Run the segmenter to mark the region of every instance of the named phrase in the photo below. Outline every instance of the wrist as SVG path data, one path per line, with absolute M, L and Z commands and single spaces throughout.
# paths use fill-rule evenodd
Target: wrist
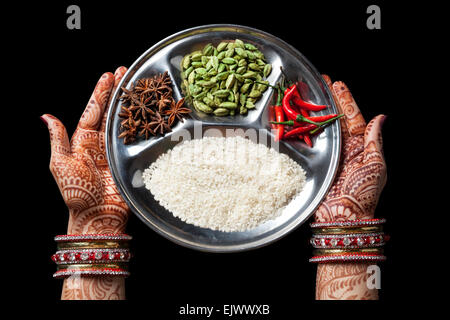
M 61 296 L 61 300 L 125 300 L 125 279 L 120 277 L 86 277 L 72 276 L 64 280 L 63 287 Z

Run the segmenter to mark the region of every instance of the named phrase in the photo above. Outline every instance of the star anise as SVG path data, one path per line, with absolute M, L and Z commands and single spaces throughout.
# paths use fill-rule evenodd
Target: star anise
M 134 118 L 138 120 L 139 117 L 143 119 L 147 119 L 147 115 L 153 115 L 155 114 L 153 110 L 148 107 L 148 103 L 149 99 L 144 99 L 144 95 L 143 97 L 142 95 L 139 101 L 135 101 L 133 105 L 128 108 L 129 111 L 134 112 L 135 112 L 135 114 Z
M 124 87 L 121 87 L 122 91 L 124 92 L 120 98 L 124 104 L 128 105 L 134 102 L 135 101 L 139 101 L 139 97 L 134 90 L 133 86 L 130 91 Z
M 141 136 L 145 136 L 146 141 L 148 138 L 149 140 L 149 135 L 154 135 L 156 134 L 153 129 L 153 125 L 151 123 L 146 120 L 140 125 L 139 129 L 142 129 L 139 131 L 139 135 Z
M 176 103 L 172 95 L 173 91 L 171 77 L 167 71 L 153 76 L 139 79 L 129 85 L 130 89 L 122 88 L 122 95 L 120 99 L 122 103 L 119 115 L 120 121 L 120 132 L 119 137 L 124 139 L 124 143 L 127 144 L 136 140 L 139 135 L 149 139 L 151 135 L 162 134 L 166 132 L 171 131 L 171 127 L 177 120 L 181 120 L 190 110 L 182 107 L 184 99 Z
M 159 112 L 156 112 L 156 114 L 153 118 L 152 116 L 152 121 L 149 125 L 153 127 L 153 130 L 157 133 L 159 132 L 162 136 L 165 132 L 169 132 L 171 131 L 171 127 L 166 123 L 164 118 L 163 118 Z
M 167 92 L 159 98 L 156 102 L 156 106 L 158 109 L 159 113 L 162 113 L 164 109 L 168 106 L 173 102 L 173 98 L 172 97 L 171 92 Z
M 159 74 L 159 75 L 155 77 L 155 81 L 157 82 L 159 86 L 171 86 L 172 82 L 171 83 L 171 79 L 167 71 L 166 70 L 163 74 Z
M 153 78 L 146 78 L 144 79 L 139 79 L 135 87 L 135 91 L 140 95 L 145 97 L 147 99 L 155 98 L 154 97 L 157 87 L 155 86 L 155 82 Z
M 130 118 L 125 122 L 121 126 L 123 130 L 119 135 L 118 138 L 123 138 L 124 140 L 124 144 L 128 144 L 132 142 L 136 139 L 137 130 L 141 122 L 141 120 L 137 120 L 137 121 L 131 118 Z
M 179 101 L 175 103 L 174 99 L 171 104 L 169 109 L 165 111 L 164 112 L 163 114 L 169 116 L 168 121 L 168 126 L 172 126 L 176 118 L 177 119 L 182 122 L 183 117 L 191 112 L 192 111 L 188 108 L 184 108 L 182 107 L 184 103 L 185 98 L 183 98 L 179 100 Z
M 133 113 L 126 107 L 122 105 L 121 108 L 122 111 L 118 114 L 120 118 L 121 118 L 125 119 L 120 122 L 121 127 L 129 121 L 129 119 L 133 119 L 134 117 Z

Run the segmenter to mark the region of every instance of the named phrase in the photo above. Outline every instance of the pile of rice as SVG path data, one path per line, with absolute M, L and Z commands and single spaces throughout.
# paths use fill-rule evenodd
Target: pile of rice
M 201 139 L 185 141 L 162 155 L 143 172 L 143 179 L 145 186 L 159 203 L 174 215 L 187 223 L 206 228 L 228 232 L 248 230 L 277 217 L 292 198 L 302 191 L 305 181 L 305 173 L 301 166 L 287 156 L 265 146 L 240 137 L 219 138 L 215 137 L 205 137 Z

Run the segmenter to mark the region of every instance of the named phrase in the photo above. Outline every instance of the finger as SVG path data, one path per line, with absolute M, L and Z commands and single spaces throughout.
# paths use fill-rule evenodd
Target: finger
M 113 96 L 119 84 L 127 70 L 127 68 L 123 66 L 122 66 L 118 68 L 117 68 L 114 74 L 114 84 L 106 106 L 103 114 L 102 121 L 100 126 L 99 131 L 104 132 L 105 130 L 106 125 L 106 121 L 110 104 Z
M 50 135 L 51 150 L 52 156 L 58 153 L 60 154 L 69 155 L 70 153 L 70 147 L 68 135 L 65 126 L 57 118 L 49 114 L 45 114 L 40 117 L 46 125 L 49 131 Z
M 383 155 L 382 129 L 383 124 L 387 116 L 381 114 L 372 119 L 367 126 L 365 131 L 364 138 L 364 150 L 373 152 L 374 151 L 378 152 Z
M 338 81 L 333 83 L 333 89 L 345 116 L 345 120 L 348 130 L 348 131 L 351 136 L 360 135 L 364 134 L 366 123 L 350 91 L 346 85 L 342 81 Z
M 339 102 L 339 101 L 333 88 L 332 82 L 329 76 L 325 74 L 322 75 L 322 76 L 331 93 L 333 99 L 337 107 L 339 115 L 343 113 L 343 109 Z M 341 126 L 341 130 L 343 137 L 344 141 L 345 140 L 350 136 L 344 117 L 343 117 L 339 119 Z
M 103 74 L 99 80 L 85 109 L 81 117 L 77 128 L 89 130 L 97 130 L 100 125 L 108 99 L 114 84 L 114 75 L 109 72 Z

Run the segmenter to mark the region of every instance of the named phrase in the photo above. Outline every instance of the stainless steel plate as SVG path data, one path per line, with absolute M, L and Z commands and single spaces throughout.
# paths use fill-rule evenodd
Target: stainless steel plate
M 241 251 L 262 246 L 277 240 L 303 223 L 313 214 L 330 187 L 336 173 L 339 159 L 341 140 L 339 123 L 335 123 L 314 139 L 314 147 L 310 148 L 300 142 L 282 142 L 279 146 L 279 151 L 288 155 L 302 166 L 306 172 L 307 181 L 303 192 L 289 204 L 278 218 L 245 232 L 222 232 L 198 227 L 185 223 L 163 208 L 143 185 L 141 174 L 161 154 L 178 144 L 178 135 L 182 132 L 194 133 L 197 124 L 202 123 L 202 133 L 211 128 L 216 129 L 216 133 L 235 128 L 240 128 L 242 132 L 248 129 L 255 129 L 262 133 L 258 140 L 268 138 L 269 146 L 274 146 L 268 118 L 268 107 L 272 99 L 272 90 L 268 89 L 257 103 L 257 107 L 245 116 L 225 117 L 216 117 L 193 112 L 191 118 L 173 128 L 173 132 L 163 137 L 142 140 L 130 145 L 125 145 L 118 138 L 118 121 L 120 89 L 116 91 L 111 103 L 107 120 L 106 137 L 107 156 L 112 175 L 124 199 L 135 214 L 151 228 L 172 241 L 187 247 L 204 251 L 219 252 Z M 119 85 L 128 87 L 137 79 L 154 75 L 161 72 L 168 71 L 174 83 L 174 95 L 177 100 L 181 98 L 180 62 L 184 55 L 198 49 L 211 42 L 216 45 L 222 40 L 232 40 L 238 38 L 256 45 L 264 54 L 273 69 L 268 79 L 271 83 L 275 83 L 281 75 L 280 66 L 284 69 L 289 78 L 304 81 L 309 88 L 308 98 L 318 104 L 326 104 L 331 107 L 317 114 L 338 113 L 333 100 L 321 76 L 306 58 L 295 49 L 283 41 L 267 33 L 249 27 L 234 25 L 208 25 L 185 30 L 166 38 L 149 49 L 131 66 Z

